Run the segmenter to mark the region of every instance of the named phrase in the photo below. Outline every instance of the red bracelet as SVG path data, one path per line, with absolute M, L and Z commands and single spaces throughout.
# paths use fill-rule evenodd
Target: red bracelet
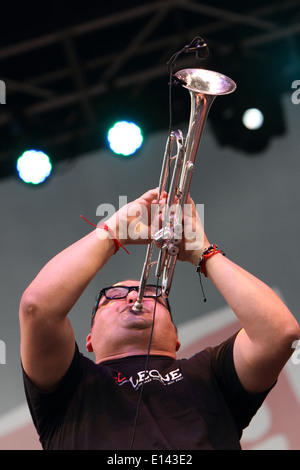
M 110 227 L 104 223 L 101 223 L 99 226 L 94 224 L 89 221 L 83 216 L 81 214 L 81 217 L 91 225 L 97 228 L 103 229 L 109 232 L 114 242 L 115 246 L 115 250 L 114 254 L 118 251 L 120 246 L 129 254 L 129 252 L 119 241 L 116 237 L 114 233 Z
M 102 223 L 97 227 L 103 229 L 109 232 L 114 242 L 115 246 L 115 252 L 114 254 L 118 251 L 120 246 L 129 254 L 128 250 L 122 245 L 116 237 L 114 233 L 111 228 L 104 223 Z
M 199 274 L 201 272 L 206 278 L 207 276 L 206 268 L 205 266 L 208 259 L 217 254 L 220 253 L 225 257 L 225 253 L 215 244 L 211 245 L 204 250 L 198 264 L 196 268 L 196 270 Z

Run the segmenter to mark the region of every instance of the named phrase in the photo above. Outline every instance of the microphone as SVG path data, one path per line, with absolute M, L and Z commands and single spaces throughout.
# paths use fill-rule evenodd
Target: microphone
M 207 45 L 202 38 L 197 38 L 197 42 L 195 46 L 193 46 L 195 47 L 185 46 L 184 52 L 187 53 L 195 52 L 196 54 L 196 58 L 200 60 L 205 59 L 209 56 L 209 49 Z
M 196 36 L 191 42 L 191 43 L 185 46 L 179 51 L 172 55 L 168 62 L 167 63 L 169 74 L 172 75 L 172 71 L 176 61 L 179 56 L 184 53 L 188 53 L 195 52 L 196 54 L 196 58 L 200 60 L 205 59 L 209 56 L 209 49 L 207 45 L 204 40 L 200 36 Z M 196 44 L 195 46 L 193 45 L 196 40 Z

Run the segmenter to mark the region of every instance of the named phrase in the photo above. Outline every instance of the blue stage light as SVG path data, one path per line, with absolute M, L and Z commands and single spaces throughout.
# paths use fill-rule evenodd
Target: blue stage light
M 52 169 L 52 165 L 49 157 L 44 152 L 36 150 L 31 149 L 31 150 L 26 151 L 18 158 L 17 163 L 17 170 L 20 178 L 26 183 L 36 185 L 40 184 L 48 178 L 51 173 Z
M 143 136 L 141 130 L 137 125 L 132 122 L 120 121 L 115 124 L 109 131 L 107 137 L 111 149 L 114 153 L 125 156 L 129 156 L 133 154 L 141 147 L 143 140 Z

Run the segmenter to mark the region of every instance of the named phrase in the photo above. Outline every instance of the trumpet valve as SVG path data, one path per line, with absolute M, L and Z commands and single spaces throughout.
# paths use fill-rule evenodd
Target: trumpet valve
M 165 227 L 156 232 L 152 238 L 156 243 L 161 243 L 171 238 L 171 233 L 169 228 L 167 227 Z
M 179 251 L 179 247 L 173 243 L 171 243 L 173 242 L 169 243 L 167 248 L 168 252 L 171 256 L 173 256 L 177 255 Z
M 182 234 L 182 224 L 178 223 L 174 225 L 173 230 L 176 237 L 177 235 L 177 238 L 181 238 Z

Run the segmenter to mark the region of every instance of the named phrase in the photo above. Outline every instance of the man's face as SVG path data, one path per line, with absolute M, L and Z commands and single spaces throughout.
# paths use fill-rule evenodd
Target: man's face
M 102 357 L 132 354 L 142 354 L 147 351 L 153 319 L 154 307 L 155 309 L 155 321 L 151 346 L 158 354 L 174 349 L 174 352 L 179 346 L 175 328 L 165 302 L 162 297 L 155 298 L 143 297 L 143 310 L 140 312 L 136 312 L 132 309 L 138 296 L 138 291 L 131 290 L 125 299 L 113 299 L 109 300 L 102 296 L 95 316 L 93 326 L 90 334 L 87 339 L 87 350 L 94 350 L 97 362 L 101 362 Z M 125 286 L 139 286 L 139 281 L 128 280 L 115 284 Z

